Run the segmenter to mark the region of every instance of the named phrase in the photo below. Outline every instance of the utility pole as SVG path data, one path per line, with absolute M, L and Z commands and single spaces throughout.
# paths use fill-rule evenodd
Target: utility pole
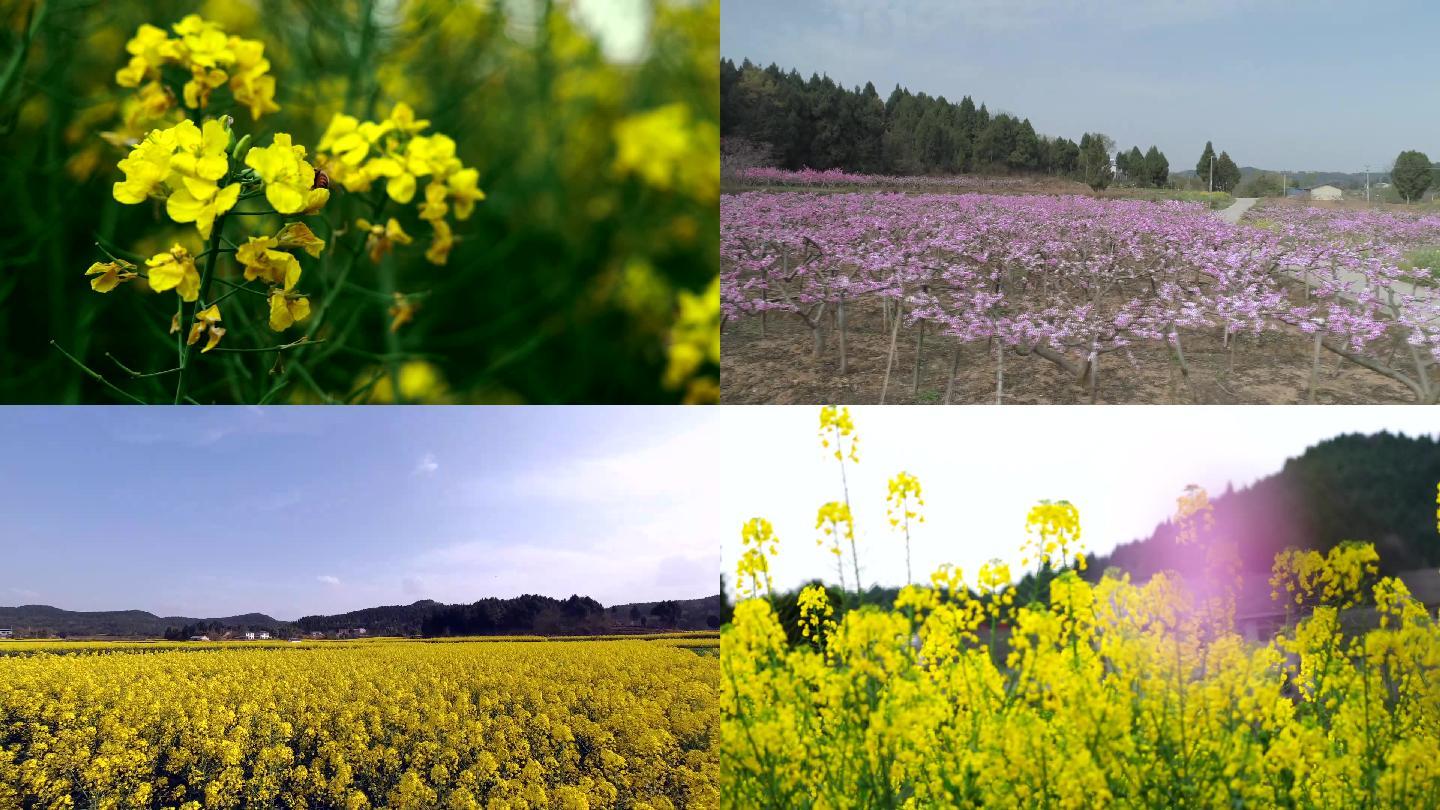
M 1370 188 L 1369 167 L 1368 163 L 1365 167 L 1366 175 L 1366 198 L 1367 204 L 1370 200 Z
M 1213 184 L 1214 166 L 1215 158 L 1212 153 L 1212 159 L 1209 165 L 1209 191 L 1213 193 Z

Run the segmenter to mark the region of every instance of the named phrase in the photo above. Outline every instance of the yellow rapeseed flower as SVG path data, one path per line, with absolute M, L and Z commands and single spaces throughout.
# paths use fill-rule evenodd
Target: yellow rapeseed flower
M 94 262 L 85 272 L 86 276 L 97 275 L 91 281 L 92 289 L 98 292 L 107 293 L 122 283 L 137 278 L 136 266 L 119 258 L 106 263 Z
M 363 231 L 368 232 L 366 245 L 371 261 L 378 264 L 381 260 L 392 248 L 393 244 L 410 244 L 413 240 L 402 228 L 397 220 L 392 217 L 383 225 L 377 223 L 373 224 L 362 218 L 357 221 L 358 227 Z
M 284 331 L 294 324 L 305 321 L 310 315 L 310 305 L 307 297 L 286 292 L 281 289 L 272 289 L 269 299 L 269 325 L 272 330 L 277 332 Z
M 129 154 L 118 162 L 117 167 L 125 174 L 125 179 L 114 183 L 112 192 L 115 200 L 124 204 L 137 204 L 143 202 L 152 195 L 158 196 L 163 190 L 163 185 L 171 173 L 170 164 L 177 147 L 177 137 L 174 129 L 157 129 L 152 131 L 132 149 Z
M 280 244 L 275 237 L 249 237 L 246 243 L 239 246 L 235 255 L 237 260 L 244 268 L 244 277 L 247 281 L 259 278 L 278 287 L 284 292 L 292 290 L 301 276 L 301 267 L 295 256 L 287 252 L 276 249 Z
M 707 364 L 718 365 L 720 360 L 719 299 L 719 280 L 718 276 L 704 292 L 696 294 L 682 289 L 678 295 L 678 314 L 671 327 L 667 366 L 664 377 L 665 386 L 676 389 L 688 381 L 693 381 L 700 370 Z
M 169 251 L 152 256 L 146 263 L 148 268 L 148 280 L 151 288 L 159 293 L 174 288 L 184 302 L 194 302 L 198 298 L 201 280 L 193 259 L 188 250 L 176 243 Z
M 719 133 L 713 122 L 694 120 L 689 106 L 681 101 L 631 116 L 619 122 L 614 129 L 617 152 L 614 164 L 617 173 L 638 175 L 647 184 L 663 190 L 678 190 L 700 199 L 709 199 L 719 192 Z
M 213 305 L 197 313 L 187 340 L 187 345 L 194 345 L 202 335 L 209 333 L 205 345 L 201 350 L 202 355 L 214 348 L 225 333 L 225 329 L 218 325 L 221 320 L 221 315 L 218 305 Z
M 289 133 L 277 133 L 269 147 L 253 147 L 245 154 L 245 161 L 264 182 L 266 198 L 278 213 L 294 214 L 323 205 L 328 196 L 328 190 L 314 188 L 315 170 L 305 159 L 306 153 L 304 146 L 294 145 Z

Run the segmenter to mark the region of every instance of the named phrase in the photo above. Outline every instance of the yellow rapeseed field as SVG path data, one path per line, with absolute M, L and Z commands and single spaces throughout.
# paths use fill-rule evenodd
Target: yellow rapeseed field
M 1440 800 L 1440 626 L 1398 579 L 1377 576 L 1378 556 L 1370 543 L 1344 543 L 1327 552 L 1293 551 L 1277 556 L 1271 580 L 1275 599 L 1292 608 L 1293 620 L 1269 642 L 1248 641 L 1234 630 L 1234 588 L 1191 594 L 1178 577 L 1159 574 L 1141 586 L 1114 569 L 1095 583 L 1081 578 L 1080 518 L 1073 504 L 1042 503 L 1030 512 L 1020 566 L 1048 585 L 1048 600 L 1016 588 L 1006 565 L 996 560 L 968 581 L 957 568 L 943 567 L 924 585 L 907 585 L 890 607 L 856 606 L 837 618 L 836 608 L 860 601 L 853 593 L 811 585 L 798 593 L 796 618 L 782 621 L 768 563 L 786 543 L 762 517 L 746 521 L 735 617 L 722 631 L 721 758 L 727 807 L 1253 808 L 1435 808 Z M 821 507 L 821 543 L 842 559 L 855 548 L 848 489 L 843 501 Z M 856 464 L 854 427 L 844 410 L 825 409 L 820 424 L 827 453 Z M 1209 529 L 1208 500 L 1193 487 L 1180 498 L 1177 519 L 1186 543 Z M 901 501 L 897 532 L 919 517 L 918 481 L 891 482 L 891 502 Z M 1210 538 L 1209 583 L 1233 583 L 1234 558 L 1220 538 Z M 1373 628 L 1359 631 L 1342 626 L 1340 612 L 1362 603 L 1374 606 Z M 913 509 L 896 490 L 914 492 Z
M 397 640 L 360 643 L 138 651 L 110 645 L 62 654 L 41 652 L 0 657 L 0 807 L 202 808 L 259 807 L 525 808 L 716 807 L 719 803 L 717 692 L 718 658 L 681 648 L 697 640 L 422 644 Z

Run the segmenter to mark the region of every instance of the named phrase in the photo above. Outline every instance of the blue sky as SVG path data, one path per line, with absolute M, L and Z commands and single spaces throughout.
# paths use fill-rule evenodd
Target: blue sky
M 258 610 L 282 619 L 432 598 L 453 603 L 532 592 L 564 597 L 577 591 L 609 604 L 714 594 L 719 557 L 715 409 L 566 407 L 342 408 L 6 408 L 0 433 L 0 605 L 47 604 L 74 610 L 143 609 L 162 615 L 218 616 Z
M 1123 146 L 1158 144 L 1174 170 L 1193 168 L 1208 138 L 1240 164 L 1272 169 L 1350 171 L 1387 168 L 1401 149 L 1418 149 L 1439 158 L 1440 88 L 1426 62 L 1440 27 L 1440 5 L 1417 2 L 1339 2 L 1335 0 L 1078 0 L 1061 3 L 1038 0 L 913 0 L 887 3 L 868 0 L 723 0 L 721 24 L 722 56 L 828 74 L 848 87 L 872 80 L 883 97 L 897 84 L 954 100 L 968 94 L 994 111 L 1008 111 L 1030 119 L 1039 132 L 1077 139 L 1083 131 L 1104 131 Z

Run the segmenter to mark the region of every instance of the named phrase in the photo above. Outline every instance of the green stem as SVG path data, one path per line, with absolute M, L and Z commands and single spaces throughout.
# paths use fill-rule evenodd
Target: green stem
M 399 365 L 397 358 L 401 351 L 398 332 L 385 326 L 383 314 L 381 322 L 384 333 L 386 353 L 389 357 L 386 362 L 395 404 L 406 404 L 400 384 Z M 381 291 L 387 299 L 392 300 L 396 288 L 394 266 L 394 257 L 393 252 L 383 256 L 378 269 L 378 278 Z
M 111 382 L 102 375 L 87 366 L 61 347 L 52 339 L 50 343 L 85 374 L 95 380 L 103 384 L 122 397 L 138 404 L 149 404 Z
M 303 337 L 290 343 L 260 348 L 243 348 L 215 347 L 211 352 L 246 353 L 280 352 L 298 348 L 307 345 L 324 343 L 326 339 L 312 340 Z
M 189 333 L 196 315 L 206 304 L 217 256 L 225 217 L 221 215 L 212 224 L 212 231 L 205 254 L 205 264 L 201 280 L 201 288 L 197 300 L 185 309 L 181 329 L 178 336 L 179 358 L 176 389 L 173 404 L 179 405 L 185 398 L 186 372 L 195 347 L 187 343 Z

